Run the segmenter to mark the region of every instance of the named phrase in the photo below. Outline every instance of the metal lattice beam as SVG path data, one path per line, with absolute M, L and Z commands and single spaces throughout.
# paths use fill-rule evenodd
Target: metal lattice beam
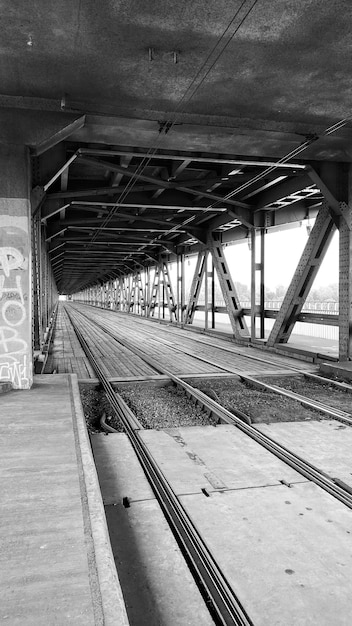
M 276 320 L 267 342 L 267 346 L 271 347 L 278 343 L 287 343 L 297 318 L 300 313 L 317 274 L 323 259 L 336 229 L 332 219 L 328 203 L 324 202 L 319 212 L 314 225 L 295 272 L 287 291 Z
M 214 266 L 217 273 L 222 294 L 225 301 L 233 332 L 236 339 L 241 339 L 248 338 L 249 332 L 247 325 L 244 319 L 243 311 L 224 253 L 221 243 L 212 239 L 210 243 L 210 250 Z
M 203 250 L 198 253 L 197 261 L 194 273 L 190 290 L 189 300 L 186 309 L 184 319 L 184 323 L 191 324 L 193 321 L 196 308 L 204 275 L 205 267 L 205 260 L 206 252 Z

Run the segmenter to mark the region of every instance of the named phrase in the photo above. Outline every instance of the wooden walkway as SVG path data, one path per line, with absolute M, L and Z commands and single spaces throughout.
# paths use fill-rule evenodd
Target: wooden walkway
M 75 372 L 80 379 L 94 378 L 94 373 L 83 352 L 70 321 L 67 311 L 73 316 L 103 370 L 108 377 L 114 379 L 137 379 L 158 376 L 159 372 L 133 353 L 135 347 L 147 357 L 153 359 L 163 368 L 178 376 L 184 377 L 199 376 L 203 377 L 224 376 L 234 374 L 263 374 L 288 372 L 292 368 L 301 371 L 316 371 L 316 366 L 298 360 L 273 354 L 267 355 L 260 350 L 236 345 L 226 340 L 191 332 L 171 325 L 159 324 L 143 318 L 126 314 L 74 303 L 64 305 L 60 303 L 52 353 L 49 360 L 47 371 L 68 372 Z M 126 340 L 131 350 L 123 345 Z
M 55 327 L 53 344 L 44 373 L 75 373 L 80 379 L 94 377 L 94 373 L 85 354 L 82 349 L 76 335 L 65 309 L 61 304 L 59 304 Z

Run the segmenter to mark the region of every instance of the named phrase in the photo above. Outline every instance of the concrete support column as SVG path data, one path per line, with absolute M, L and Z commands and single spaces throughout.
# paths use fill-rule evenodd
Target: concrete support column
M 29 162 L 28 148 L 15 146 L 0 146 L 0 311 L 0 380 L 10 380 L 16 389 L 29 389 L 32 384 L 32 327 L 31 250 Z

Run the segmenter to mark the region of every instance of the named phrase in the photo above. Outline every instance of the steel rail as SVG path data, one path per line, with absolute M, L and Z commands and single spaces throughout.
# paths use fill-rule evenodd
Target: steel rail
M 295 400 L 314 410 L 320 411 L 352 427 L 352 418 L 351 414 L 321 402 L 287 390 L 278 386 L 263 382 L 251 376 L 242 374 L 235 368 L 225 367 L 214 361 L 211 361 L 185 348 L 176 348 L 173 346 L 177 351 L 182 352 L 204 362 L 209 363 L 227 372 L 233 373 L 249 383 Z M 317 380 L 322 384 L 328 382 L 333 384 L 336 382 L 336 387 L 347 392 L 352 392 L 352 387 L 336 381 L 332 381 L 307 372 L 302 372 L 300 369 L 293 366 L 286 366 L 295 373 Z M 278 363 L 253 355 L 246 355 L 241 352 L 226 347 L 216 346 L 219 349 L 246 358 L 267 364 L 271 364 L 275 367 L 279 367 Z M 198 340 L 199 344 L 204 342 Z M 167 344 L 167 340 L 163 340 Z
M 348 393 L 352 393 L 352 385 L 327 378 L 311 372 L 303 371 L 297 367 L 285 364 L 285 368 L 289 369 L 296 374 L 309 378 L 321 384 L 329 384 Z M 320 405 L 315 408 L 306 397 L 296 394 L 296 396 L 291 398 L 298 400 L 303 403 L 308 403 L 307 406 L 329 413 L 336 419 L 343 421 L 348 425 L 352 425 L 352 418 L 350 414 L 332 407 L 329 412 L 330 406 L 315 400 L 311 401 Z M 233 347 L 221 346 L 215 345 L 213 342 L 209 343 L 196 336 L 193 340 L 204 345 L 210 345 L 214 346 L 218 349 L 258 362 L 272 365 L 279 368 L 280 364 L 277 362 L 257 355 L 245 354 L 239 350 L 237 350 Z M 173 329 L 168 328 L 168 332 L 178 336 L 180 335 Z M 153 334 L 147 330 L 143 329 L 143 331 L 151 335 Z M 191 355 L 195 358 L 201 358 L 197 355 Z M 215 366 L 220 368 L 220 365 Z
M 352 415 L 344 411 L 325 404 L 317 400 L 307 398 L 307 397 L 279 386 L 261 381 L 251 376 L 240 374 L 241 379 L 258 388 L 274 392 L 278 395 L 284 396 L 299 402 L 304 405 L 324 413 L 331 416 L 335 419 L 343 422 L 352 427 Z
M 195 332 L 192 340 L 202 344 L 214 346 L 218 349 L 252 360 L 262 363 L 273 365 L 275 367 L 279 367 L 281 363 L 257 355 L 249 354 L 245 354 L 231 345 L 231 347 L 217 345 L 213 342 L 204 341 L 203 336 L 205 335 L 200 336 Z M 284 364 L 284 367 L 296 373 L 315 380 L 323 384 L 328 383 L 347 392 L 352 392 L 352 385 L 327 378 L 311 372 L 306 372 L 295 366 Z M 172 334 L 176 336 L 180 336 L 176 329 L 168 327 L 168 334 Z M 149 320 L 158 323 L 162 320 L 153 319 Z M 249 344 L 248 348 L 255 348 L 257 347 Z M 152 334 L 149 330 L 143 330 L 149 334 Z M 208 338 L 212 339 L 211 335 L 207 335 Z M 194 329 L 188 329 L 192 331 Z M 283 358 L 279 355 L 280 358 Z
M 294 372 L 307 378 L 310 378 L 322 384 L 330 384 L 338 389 L 343 390 L 352 394 L 352 386 L 347 383 L 338 381 L 324 377 L 318 374 L 301 370 L 301 369 L 292 365 L 284 364 L 284 367 Z M 279 367 L 280 363 L 276 361 L 256 355 L 250 354 L 245 354 L 234 347 L 220 346 L 216 345 L 217 348 L 230 353 L 245 357 L 245 358 L 259 362 L 272 365 L 275 367 Z M 209 343 L 204 341 L 202 337 L 195 336 L 193 340 L 206 345 L 215 345 L 213 342 Z M 168 328 L 168 333 L 172 333 L 177 336 L 179 334 L 173 329 Z M 250 345 L 249 348 L 254 348 L 257 346 Z M 157 322 L 159 320 L 153 320 Z M 211 338 L 208 334 L 207 336 Z M 281 359 L 280 355 L 278 355 Z
M 340 409 L 335 408 L 318 401 L 285 389 L 278 386 L 263 382 L 251 376 L 243 374 L 235 368 L 226 367 L 214 361 L 210 361 L 207 359 L 196 354 L 189 350 L 183 348 L 178 351 L 180 351 L 206 363 L 210 363 L 217 367 L 222 369 L 227 372 L 235 373 L 243 380 L 248 382 L 254 386 L 271 391 L 275 393 L 289 398 L 299 402 L 310 408 L 324 413 L 330 416 L 334 419 L 338 420 L 352 427 L 352 415 Z M 279 366 L 273 362 L 263 360 L 266 364 L 270 363 L 276 367 Z M 290 368 L 296 373 L 302 374 L 301 370 Z M 247 359 L 247 356 L 241 353 L 236 353 L 241 356 Z M 258 360 L 257 357 L 249 357 Z
M 262 363 L 269 364 L 279 368 L 280 367 L 280 363 L 257 355 L 245 354 L 234 347 L 220 346 L 212 342 L 211 343 L 204 341 L 203 336 L 200 336 L 195 332 L 192 340 L 202 344 L 214 346 L 218 349 L 252 360 Z M 317 375 L 305 372 L 291 365 L 284 364 L 285 368 L 292 370 L 295 372 L 309 376 L 317 376 Z M 168 326 L 168 334 L 172 334 L 179 337 L 179 333 L 175 329 Z M 147 320 L 157 323 L 163 323 L 163 321 L 154 318 L 150 318 Z M 336 383 L 336 386 L 345 385 L 329 379 L 324 379 L 324 381 L 328 381 L 332 383 Z M 143 332 L 153 335 L 152 331 L 147 330 L 143 326 Z M 108 310 L 103 307 L 93 307 L 103 310 Z M 136 314 L 135 319 L 140 320 L 140 316 Z M 206 336 L 212 339 L 211 334 Z M 249 348 L 256 347 L 251 345 L 250 344 Z M 352 386 L 350 386 L 350 390 L 352 393 Z M 169 324 L 169 322 L 165 320 L 165 323 Z M 120 311 L 117 313 L 124 313 Z M 130 312 L 129 315 L 133 315 Z M 280 358 L 283 358 L 279 355 Z
M 249 418 L 244 413 L 238 410 L 229 411 L 201 391 L 193 387 L 164 368 L 154 359 L 150 357 L 127 341 L 117 340 L 113 333 L 96 322 L 93 322 L 116 341 L 126 347 L 141 358 L 158 371 L 166 375 L 178 386 L 184 389 L 186 393 L 195 398 L 206 411 L 210 412 L 220 420 L 234 425 L 257 442 L 309 480 L 313 482 L 351 509 L 352 509 L 352 488 L 338 478 L 334 478 L 316 467 L 267 435 L 263 434 L 254 427 L 245 422 L 243 418 Z M 77 314 L 88 320 L 90 318 L 86 314 L 76 310 Z
M 192 571 L 204 592 L 211 602 L 212 608 L 218 623 L 227 626 L 253 626 L 253 623 L 220 569 L 211 553 L 157 464 L 139 434 L 116 400 L 116 393 L 102 370 L 73 318 L 75 317 L 65 309 L 83 349 L 104 389 L 110 403 L 123 424 L 133 447 L 151 485 L 158 501 L 185 555 Z
M 255 386 L 271 391 L 275 393 L 289 398 L 299 402 L 310 408 L 324 413 L 339 421 L 343 422 L 347 425 L 352 426 L 352 418 L 351 414 L 316 400 L 311 399 L 307 397 L 269 383 L 265 383 L 253 377 L 241 373 L 239 369 L 224 366 L 216 362 L 201 356 L 186 348 L 178 348 L 173 345 L 173 349 L 193 357 L 203 362 L 210 364 L 227 372 L 234 373 L 244 380 Z M 244 358 L 247 358 L 268 364 L 269 363 L 276 367 L 279 367 L 277 363 L 252 355 L 245 355 L 241 352 L 235 351 L 225 347 L 220 347 L 219 349 L 235 354 Z M 301 370 L 288 366 L 293 372 L 302 374 Z M 165 340 L 163 340 L 164 343 L 172 343 Z M 352 391 L 352 388 L 345 390 Z M 311 375 L 316 379 L 316 375 Z M 151 335 L 148 331 L 144 331 Z
M 320 375 L 309 372 L 305 372 L 303 373 L 305 377 L 310 378 L 322 384 L 330 384 L 338 389 L 342 390 L 348 393 L 352 393 L 352 385 L 351 385 L 347 383 L 338 381 L 324 377 Z

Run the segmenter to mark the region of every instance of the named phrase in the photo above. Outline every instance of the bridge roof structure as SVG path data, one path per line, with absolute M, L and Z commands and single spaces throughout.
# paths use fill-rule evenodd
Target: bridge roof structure
M 94 1 L 4 0 L 3 11 L 0 113 L 0 141 L 4 144 L 27 144 L 32 152 L 33 213 L 40 209 L 59 292 L 72 293 L 98 281 L 110 279 L 180 250 L 192 251 L 205 244 L 212 232 L 224 241 L 246 238 L 250 229 L 277 226 L 315 215 L 324 197 L 329 199 L 328 171 L 336 171 L 337 163 L 341 177 L 352 158 L 351 97 L 352 43 L 350 33 L 352 6 L 347 0 L 321 1 L 258 0 L 173 2 L 157 0 L 151 2 L 116 0 Z

